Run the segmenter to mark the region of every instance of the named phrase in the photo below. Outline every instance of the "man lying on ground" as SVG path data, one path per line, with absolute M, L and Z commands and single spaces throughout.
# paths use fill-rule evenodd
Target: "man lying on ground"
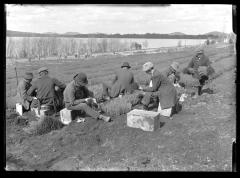
M 100 119 L 105 121 L 108 122 L 110 121 L 110 117 L 105 116 L 100 114 L 89 106 L 88 104 L 90 100 L 97 102 L 96 101 L 94 98 L 93 92 L 90 91 L 86 86 L 88 83 L 87 77 L 85 73 L 80 73 L 76 75 L 75 75 L 73 79 L 67 86 L 64 91 L 64 97 L 65 107 L 70 110 L 79 110 L 84 112 L 88 115 L 95 119 Z

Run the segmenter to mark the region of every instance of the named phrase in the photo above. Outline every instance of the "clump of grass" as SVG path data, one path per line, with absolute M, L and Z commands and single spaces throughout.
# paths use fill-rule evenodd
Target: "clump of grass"
M 100 105 L 102 111 L 108 114 L 109 115 L 113 116 L 117 116 L 128 113 L 132 108 L 132 104 L 130 104 L 136 100 L 139 93 L 137 90 L 135 93 L 131 94 L 127 94 L 123 96 L 120 98 L 115 98 L 104 104 Z
M 122 114 L 124 114 L 130 111 L 131 109 L 131 103 L 127 102 L 127 100 L 121 98 L 118 98 L 114 99 L 104 105 L 101 105 L 101 107 L 102 111 L 103 111 L 109 115 L 114 116 L 118 116 Z
M 53 130 L 61 129 L 63 126 L 63 124 L 58 120 L 54 118 L 50 117 L 41 117 L 38 121 L 34 121 L 30 122 L 30 123 L 29 127 L 28 127 L 24 129 L 27 133 L 35 135 L 42 135 L 48 133 Z

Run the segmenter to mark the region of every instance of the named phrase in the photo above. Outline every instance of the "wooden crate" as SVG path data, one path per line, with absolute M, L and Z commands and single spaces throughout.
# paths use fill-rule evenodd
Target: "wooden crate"
M 136 109 L 135 109 L 127 113 L 127 126 L 135 128 L 139 128 L 145 131 L 154 131 L 158 129 L 160 125 L 160 114 L 157 112 L 151 111 L 147 111 Z

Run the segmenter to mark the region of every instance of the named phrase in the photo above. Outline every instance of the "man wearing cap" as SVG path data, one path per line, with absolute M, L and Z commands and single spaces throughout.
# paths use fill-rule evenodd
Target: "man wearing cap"
M 168 67 L 170 68 L 168 68 L 161 73 L 166 77 L 168 77 L 168 78 L 173 84 L 177 83 L 180 79 L 179 64 L 178 62 L 174 62 Z
M 131 67 L 128 62 L 124 62 L 121 67 L 121 69 L 116 71 L 115 74 L 114 80 L 112 82 L 112 86 L 107 84 L 103 82 L 102 84 L 103 88 L 103 97 L 108 98 L 106 99 L 118 97 L 120 94 L 131 93 L 136 89 L 138 88 L 138 86 L 136 82 L 134 82 L 134 77 L 133 73 L 129 70 Z
M 100 114 L 89 106 L 89 104 L 88 106 L 89 100 L 94 100 L 93 92 L 90 91 L 86 86 L 88 83 L 87 77 L 85 73 L 79 73 L 74 76 L 72 81 L 68 84 L 67 85 L 64 91 L 64 97 L 65 107 L 70 110 L 79 110 L 84 112 L 95 119 L 101 119 L 107 122 L 109 122 L 111 118 Z
M 148 108 L 148 106 L 153 98 L 157 97 L 162 110 L 171 108 L 172 110 L 173 106 L 175 109 L 178 102 L 177 99 L 177 92 L 175 88 L 172 83 L 168 80 L 169 79 L 158 71 L 159 70 L 154 69 L 154 66 L 152 62 L 148 62 L 143 65 L 143 71 L 147 73 L 147 74 L 151 76 L 152 86 L 153 87 L 140 87 L 139 89 L 144 91 L 146 92 L 145 95 L 141 101 L 144 107 L 142 108 L 147 110 Z
M 215 73 L 215 72 L 211 65 L 211 62 L 208 57 L 204 54 L 204 50 L 202 49 L 198 49 L 200 50 L 197 50 L 196 54 L 192 59 L 186 68 L 183 69 L 183 73 L 186 74 L 192 75 L 194 77 L 192 78 L 197 78 L 199 81 L 200 85 L 198 88 L 198 94 L 201 95 L 201 91 L 203 86 L 205 83 L 205 81 L 209 79 L 209 75 L 210 76 Z
M 24 75 L 23 80 L 18 84 L 17 91 L 18 97 L 20 98 L 20 102 L 26 111 L 28 111 L 30 109 L 30 105 L 33 99 L 32 96 L 28 95 L 27 92 L 31 86 L 31 82 L 33 78 L 33 74 L 30 72 L 26 72 Z
M 33 83 L 31 87 L 28 91 L 27 94 L 30 95 L 36 90 L 37 90 L 36 99 L 37 97 L 38 107 L 39 111 L 41 107 L 43 104 L 54 108 L 55 112 L 60 109 L 59 106 L 60 103 L 57 100 L 57 98 L 55 92 L 55 86 L 58 86 L 60 89 L 61 90 L 65 89 L 66 85 L 63 83 L 54 78 L 50 78 L 48 75 L 48 69 L 45 67 L 43 67 L 38 70 L 39 76 L 39 78 L 34 82 Z

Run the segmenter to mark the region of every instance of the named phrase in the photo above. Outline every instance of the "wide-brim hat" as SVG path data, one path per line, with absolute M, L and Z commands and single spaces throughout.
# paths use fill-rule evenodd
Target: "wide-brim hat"
M 38 69 L 38 73 L 42 72 L 43 71 L 48 71 L 48 68 L 46 67 L 40 67 L 42 68 Z
M 126 67 L 131 68 L 131 67 L 128 62 L 124 62 L 121 67 L 121 68 Z
M 76 85 L 81 86 L 86 86 L 88 83 L 87 77 L 85 73 L 80 73 L 76 74 L 73 78 L 76 84 Z
M 33 73 L 29 72 L 26 72 L 23 77 L 23 78 L 28 80 L 33 79 Z
M 152 62 L 145 62 L 147 63 L 143 64 L 143 69 L 141 69 L 145 72 L 146 72 L 152 69 L 154 66 Z
M 180 70 L 179 69 L 179 63 L 177 62 L 173 62 L 170 66 L 176 71 Z

